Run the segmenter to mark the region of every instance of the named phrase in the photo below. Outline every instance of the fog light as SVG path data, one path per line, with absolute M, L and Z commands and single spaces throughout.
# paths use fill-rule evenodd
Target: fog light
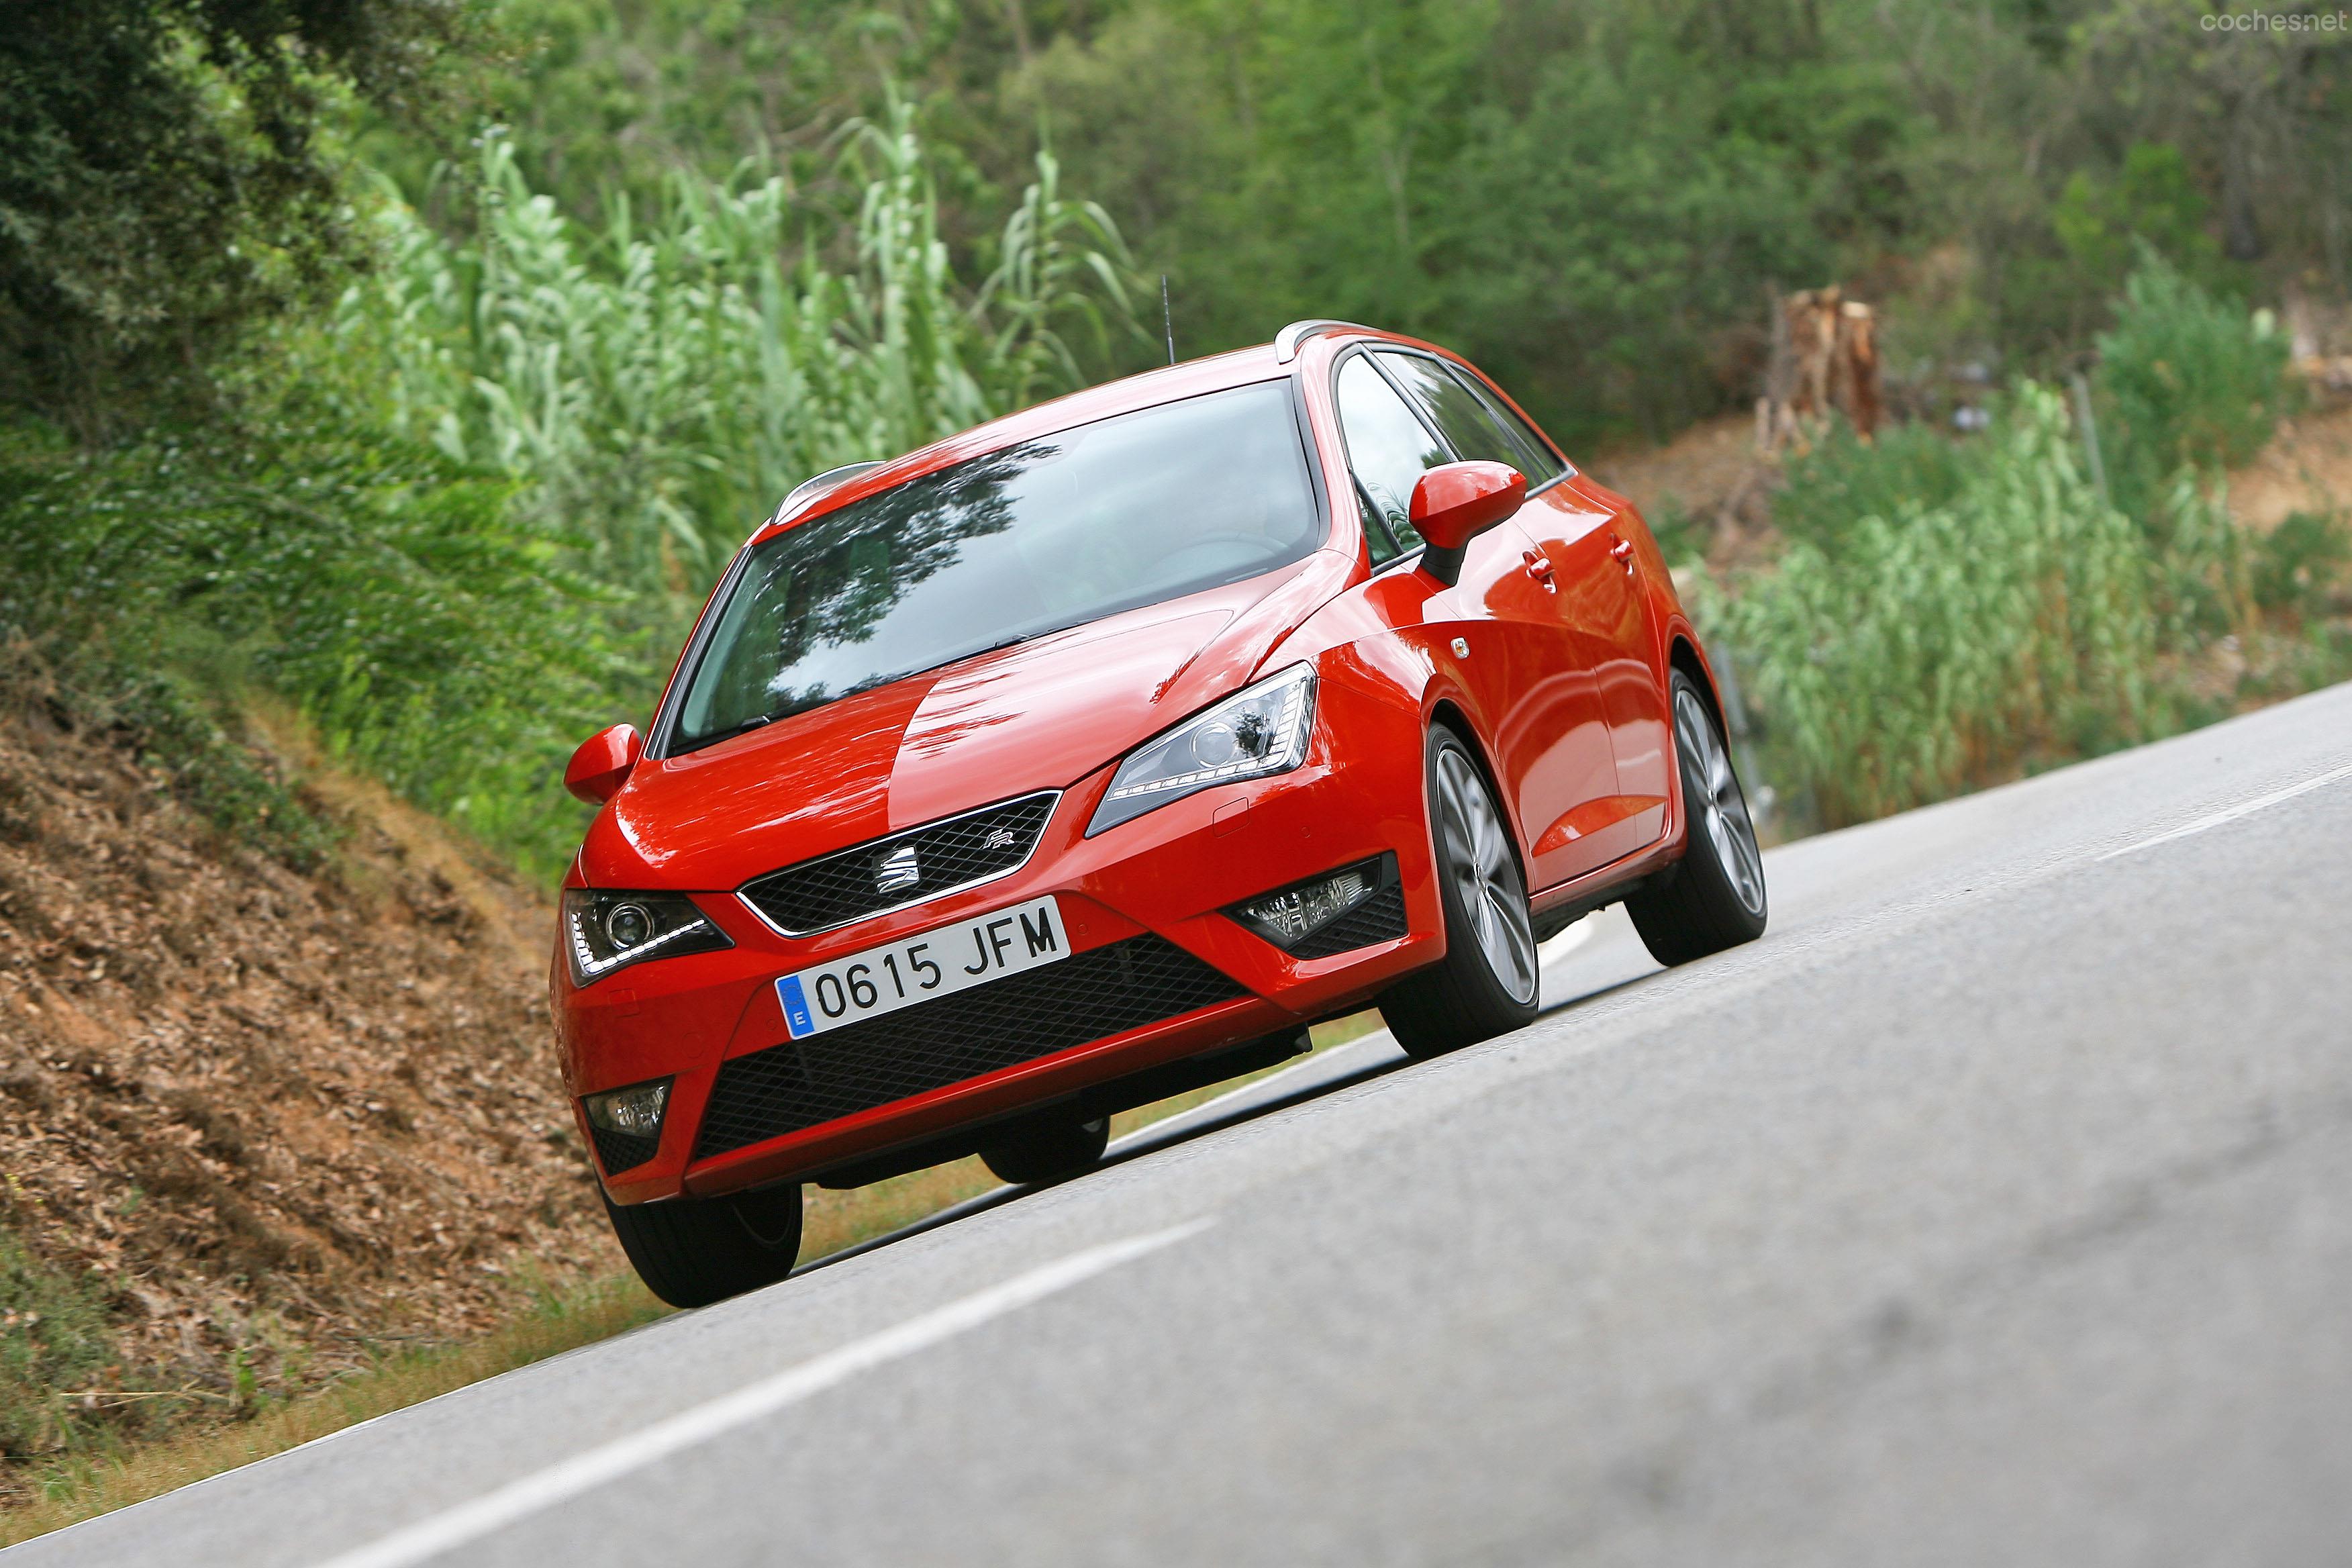
M 1391 861 L 1383 857 L 1291 886 L 1234 906 L 1227 912 L 1270 942 L 1287 951 L 1367 902 L 1394 878 Z
M 666 1079 L 592 1096 L 583 1100 L 587 1117 L 593 1126 L 634 1137 L 653 1138 L 659 1136 L 670 1080 Z

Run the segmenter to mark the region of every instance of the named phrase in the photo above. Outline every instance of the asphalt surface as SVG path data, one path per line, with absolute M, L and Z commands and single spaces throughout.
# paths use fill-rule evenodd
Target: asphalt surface
M 1120 1146 L 1107 1168 L 1058 1187 L 1002 1198 L 733 1302 L 677 1317 L 16 1549 L 7 1564 L 782 1563 L 2329 1563 L 2352 1562 L 2352 695 L 2341 687 L 2199 733 L 1769 854 L 1773 926 L 1762 942 L 1664 973 L 1615 911 L 1553 943 L 1537 1025 L 1437 1063 L 1406 1065 L 1383 1036 L 1328 1054 Z

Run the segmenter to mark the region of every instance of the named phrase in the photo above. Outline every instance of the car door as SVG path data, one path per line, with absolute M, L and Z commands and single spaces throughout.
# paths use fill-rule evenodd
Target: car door
M 1543 555 L 1515 522 L 1506 522 L 1470 542 L 1458 584 L 1442 593 L 1433 583 L 1423 612 L 1449 648 L 1457 637 L 1470 652 L 1451 661 L 1479 708 L 1502 787 L 1528 846 L 1537 846 L 1587 802 L 1614 794 L 1614 772 L 1596 684 L 1581 661 L 1580 646 L 1553 604 L 1559 595 Z M 1418 548 L 1408 521 L 1412 489 L 1426 468 L 1462 458 L 1510 458 L 1482 442 L 1457 448 L 1382 371 L 1389 355 L 1358 353 L 1342 361 L 1335 385 L 1343 435 L 1370 532 L 1392 550 Z M 1535 886 L 1548 886 L 1593 865 L 1572 840 L 1561 839 L 1536 854 Z
M 1538 875 L 1549 869 L 1546 859 L 1573 844 L 1581 847 L 1556 862 L 1586 869 L 1643 847 L 1663 830 L 1667 794 L 1668 726 L 1660 681 L 1649 660 L 1654 644 L 1633 562 L 1635 522 L 1591 492 L 1536 430 L 1475 374 L 1427 355 L 1398 355 L 1408 386 L 1450 434 L 1458 427 L 1480 426 L 1510 449 L 1530 481 L 1530 500 L 1515 519 L 1552 567 L 1558 593 L 1551 603 L 1577 645 L 1579 660 L 1595 684 L 1614 770 L 1614 789 L 1580 803 L 1575 814 L 1538 842 Z

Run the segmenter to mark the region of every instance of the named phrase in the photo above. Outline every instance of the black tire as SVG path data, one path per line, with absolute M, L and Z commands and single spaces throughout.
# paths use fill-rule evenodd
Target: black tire
M 1749 815 L 1714 710 L 1692 679 L 1677 669 L 1672 678 L 1675 749 L 1687 821 L 1685 852 L 1668 876 L 1626 900 L 1627 909 L 1646 947 L 1660 963 L 1675 966 L 1759 938 L 1767 927 L 1768 901 L 1760 855 Z
M 699 1307 L 780 1281 L 789 1275 L 797 1255 L 802 1227 L 802 1195 L 798 1184 L 786 1184 L 709 1199 L 679 1198 L 631 1205 L 604 1204 L 617 1238 L 638 1275 L 654 1294 L 677 1308 Z
M 984 1163 L 1000 1180 L 1012 1184 L 1039 1184 L 1061 1180 L 1085 1173 L 1100 1160 L 1108 1143 L 1109 1119 L 1106 1116 L 1082 1121 L 1066 1115 L 1041 1117 L 1025 1122 L 1001 1141 L 980 1151 Z
M 1431 731 L 1424 749 L 1427 812 L 1445 923 L 1446 954 L 1440 962 L 1407 976 L 1381 995 L 1378 1005 L 1392 1033 L 1410 1056 L 1425 1059 L 1525 1026 L 1537 1015 L 1540 980 L 1523 874 L 1507 821 L 1474 757 L 1457 735 L 1440 726 Z

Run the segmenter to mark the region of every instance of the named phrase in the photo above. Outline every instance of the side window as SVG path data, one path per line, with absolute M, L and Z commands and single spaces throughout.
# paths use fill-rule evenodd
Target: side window
M 1410 501 L 1415 484 L 1425 469 L 1453 460 L 1448 451 L 1363 354 L 1349 357 L 1339 374 L 1336 388 L 1341 427 L 1352 471 L 1367 500 L 1403 551 L 1419 547 L 1420 541 L 1409 523 Z
M 1414 396 L 1463 460 L 1495 460 L 1525 471 L 1526 455 L 1507 437 L 1482 404 L 1447 373 L 1446 368 L 1436 360 L 1417 354 L 1385 353 L 1381 355 L 1382 365 Z
M 1454 367 L 1421 354 L 1386 353 L 1383 362 L 1412 393 L 1463 458 L 1505 462 L 1525 473 L 1532 488 L 1558 475 L 1561 466 L 1538 437 Z
M 1527 453 L 1533 466 L 1521 468 L 1533 487 L 1560 476 L 1566 467 L 1544 438 L 1506 403 L 1496 397 L 1475 377 L 1450 364 L 1447 369 L 1472 392 L 1478 401 Z

